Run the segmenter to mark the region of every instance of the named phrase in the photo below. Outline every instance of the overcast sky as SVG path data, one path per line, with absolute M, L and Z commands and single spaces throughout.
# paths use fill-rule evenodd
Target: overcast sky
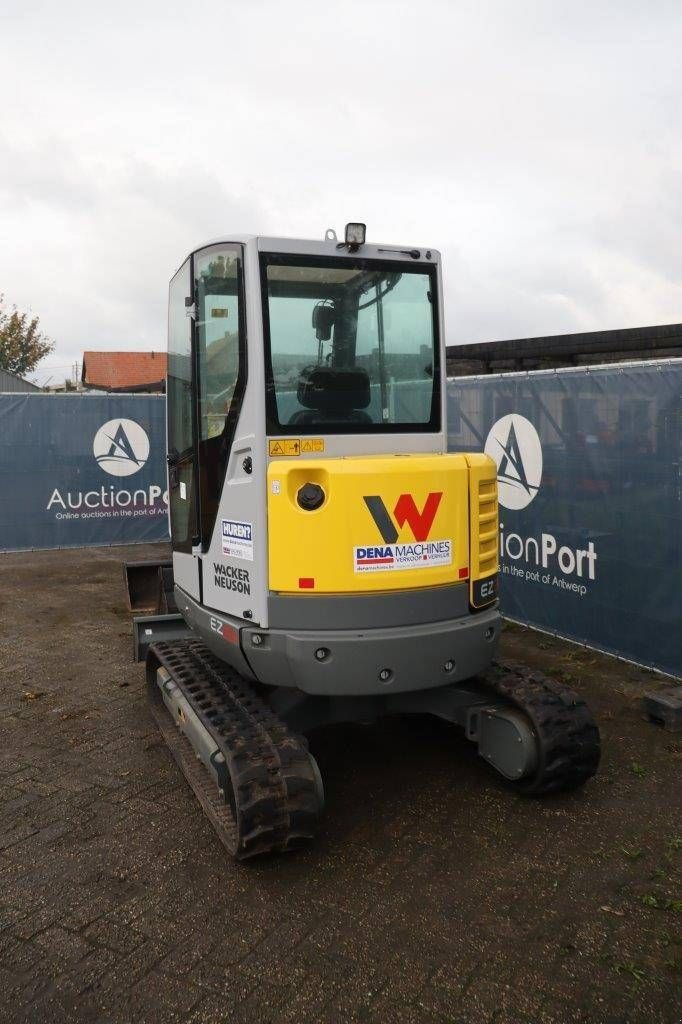
M 8 301 L 37 314 L 57 348 L 37 377 L 60 376 L 88 349 L 165 348 L 167 281 L 187 251 L 209 238 L 241 231 L 317 238 L 353 219 L 367 221 L 369 241 L 433 245 L 443 251 L 448 342 L 466 342 L 682 321 L 682 131 L 682 3 L 659 1 L 434 2 L 229 0 L 185 3 L 0 0 L 0 288 Z

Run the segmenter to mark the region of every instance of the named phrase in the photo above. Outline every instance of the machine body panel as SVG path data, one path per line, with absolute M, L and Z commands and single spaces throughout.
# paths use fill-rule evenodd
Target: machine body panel
M 175 589 L 178 608 L 192 629 L 220 659 L 231 665 L 243 676 L 273 687 L 293 688 L 316 695 L 372 695 L 440 687 L 469 678 L 486 669 L 497 649 L 500 631 L 500 614 L 495 604 L 475 615 L 467 612 L 439 621 L 340 629 L 331 621 L 323 628 L 263 629 L 204 607 L 180 589 Z M 325 600 L 305 598 L 306 604 Z M 455 609 L 461 613 L 462 605 L 459 601 Z
M 424 357 L 441 366 L 444 354 L 439 253 L 425 249 L 418 264 L 407 251 L 364 245 L 361 259 L 331 243 L 234 235 L 231 240 L 213 242 L 191 253 L 171 282 L 169 309 L 168 438 L 170 516 L 175 579 L 185 592 L 205 606 L 263 627 L 268 626 L 269 548 L 267 513 L 267 466 L 288 461 L 271 455 L 270 441 L 279 435 L 268 431 L 266 409 L 274 322 L 266 314 L 275 298 L 263 292 L 264 261 L 288 253 L 300 261 L 348 266 L 346 278 L 370 273 L 376 262 L 389 284 L 401 277 L 415 288 L 422 273 L 429 282 L 433 353 Z M 348 456 L 444 453 L 446 447 L 444 390 L 441 386 L 442 369 L 435 374 L 436 411 L 431 424 L 382 427 L 379 422 L 347 434 L 338 426 L 322 425 L 323 453 L 310 453 L 308 461 Z M 373 409 L 386 400 L 386 386 L 392 387 L 397 397 L 411 384 L 398 381 L 382 386 L 372 377 L 370 396 Z M 386 310 L 384 334 L 389 340 L 411 295 L 405 295 L 393 311 Z M 365 362 L 372 363 L 371 345 L 376 346 L 377 317 L 372 307 L 366 314 L 373 341 L 365 343 Z M 317 344 L 312 331 L 313 344 L 302 336 L 302 346 L 310 345 L 310 359 L 315 359 Z M 299 304 L 309 317 L 310 293 L 313 282 Z M 304 435 L 314 428 L 295 424 L 285 429 Z M 356 295 L 358 307 L 375 301 Z M 287 386 L 293 397 L 284 400 L 295 403 L 295 385 Z M 421 392 L 431 386 L 427 377 L 422 377 Z M 319 288 L 331 288 L 333 283 L 321 281 Z M 182 452 L 178 452 L 177 437 L 182 437 Z M 352 308 L 346 322 L 354 325 Z M 428 320 L 420 319 L 423 331 Z
M 271 462 L 268 468 L 268 519 L 269 589 L 282 593 L 298 593 L 305 588 L 316 593 L 355 593 L 411 589 L 449 584 L 468 577 L 468 466 L 463 455 L 371 456 Z M 311 510 L 301 507 L 299 496 L 303 487 L 310 484 L 318 486 L 325 498 L 319 508 Z
M 335 622 L 330 604 L 314 613 L 310 601 L 385 593 L 403 594 L 401 609 L 410 607 L 409 594 L 442 590 L 497 571 L 497 559 L 481 562 L 478 513 L 490 511 L 477 491 L 494 488 L 494 463 L 485 457 L 446 454 L 443 323 L 439 253 L 424 249 L 416 261 L 409 250 L 365 245 L 360 257 L 331 243 L 239 236 L 193 251 L 171 282 L 169 313 L 169 486 L 175 579 L 183 594 L 211 612 L 267 630 L 271 609 L 284 623 Z M 360 378 L 360 397 L 350 388 L 349 409 L 332 406 L 316 378 L 328 371 L 336 387 L 350 368 Z M 319 510 L 301 510 L 296 495 L 304 484 L 320 484 L 326 496 Z M 391 621 L 366 604 L 345 616 L 348 623 Z M 310 323 L 320 305 L 336 310 L 327 334 Z M 463 615 L 459 595 L 448 615 L 441 597 L 433 622 Z M 424 613 L 400 613 L 402 622 L 425 622 Z M 300 389 L 306 374 L 312 399 Z
M 480 613 L 437 623 L 362 630 L 286 631 L 270 630 L 264 635 L 247 626 L 243 631 L 242 640 L 243 652 L 256 678 L 267 685 L 294 688 L 316 695 L 371 695 L 429 689 L 468 679 L 485 671 L 496 651 L 500 632 L 500 617 L 497 608 L 492 608 Z M 254 636 L 263 637 L 259 643 L 253 644 Z

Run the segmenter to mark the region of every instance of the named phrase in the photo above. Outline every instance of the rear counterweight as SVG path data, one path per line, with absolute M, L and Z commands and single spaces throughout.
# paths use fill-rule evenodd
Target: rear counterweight
M 242 650 L 256 678 L 267 685 L 294 687 L 311 694 L 338 696 L 354 695 L 359 696 L 428 689 L 468 679 L 486 670 L 495 654 L 500 631 L 500 614 L 494 609 L 444 622 L 380 629 L 356 630 L 264 631 L 249 627 L 242 630 Z

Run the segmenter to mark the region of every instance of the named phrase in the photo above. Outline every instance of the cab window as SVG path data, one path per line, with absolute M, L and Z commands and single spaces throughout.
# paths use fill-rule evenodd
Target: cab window
M 349 258 L 318 258 L 265 253 L 262 264 L 266 353 L 268 429 L 270 433 L 341 433 L 377 431 L 435 431 L 440 428 L 439 354 L 435 300 L 437 289 L 435 268 L 391 262 Z

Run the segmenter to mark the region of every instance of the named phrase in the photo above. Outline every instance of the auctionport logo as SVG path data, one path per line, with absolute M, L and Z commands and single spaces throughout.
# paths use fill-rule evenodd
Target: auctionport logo
M 95 435 L 93 443 L 93 454 L 100 467 L 113 476 L 129 476 L 139 471 L 149 459 L 150 444 L 147 432 L 136 422 L 129 419 L 113 419 L 102 425 Z
M 498 420 L 491 429 L 486 440 L 485 453 L 493 458 L 497 466 L 498 494 L 499 503 L 507 509 L 520 510 L 529 505 L 537 494 L 541 482 L 543 463 L 541 443 L 536 429 L 530 421 L 519 414 L 511 413 Z
M 598 554 L 593 540 L 589 540 L 584 548 L 562 543 L 561 537 L 540 530 L 539 536 L 526 536 L 505 530 L 504 523 L 500 521 L 499 551 L 502 575 L 521 578 L 526 582 L 550 585 L 564 591 L 571 591 L 584 598 L 588 591 L 588 582 L 596 579 Z M 542 448 L 537 431 L 529 420 L 517 413 L 511 413 L 499 419 L 490 430 L 485 445 L 485 453 L 492 457 L 497 465 L 498 497 L 500 505 L 509 510 L 521 510 L 531 504 L 541 485 L 543 462 Z

